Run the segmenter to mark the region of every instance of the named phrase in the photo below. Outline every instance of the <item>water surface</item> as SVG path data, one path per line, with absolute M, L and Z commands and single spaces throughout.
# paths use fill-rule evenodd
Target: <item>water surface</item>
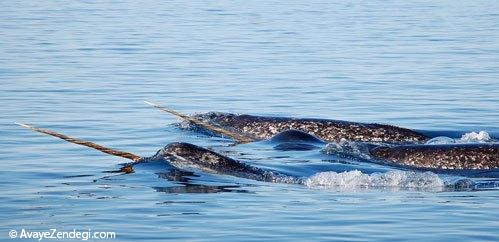
M 387 123 L 420 130 L 446 132 L 455 136 L 474 131 L 499 132 L 499 5 L 497 1 L 373 1 L 315 1 L 304 3 L 290 1 L 213 2 L 197 1 L 98 2 L 88 1 L 62 2 L 4 1 L 0 3 L 0 200 L 0 238 L 6 239 L 10 229 L 90 229 L 116 232 L 118 240 L 221 240 L 358 240 L 440 240 L 499 241 L 499 193 L 497 189 L 458 191 L 432 189 L 331 187 L 324 188 L 265 183 L 201 172 L 171 175 L 162 163 L 139 166 L 134 174 L 110 177 L 105 171 L 117 169 L 124 160 L 28 131 L 17 126 L 12 122 L 26 122 L 145 156 L 153 155 L 159 148 L 173 141 L 189 142 L 216 150 L 258 165 L 310 176 L 319 172 L 359 170 L 366 174 L 390 171 L 394 168 L 362 162 L 343 163 L 318 151 L 281 151 L 262 143 L 228 147 L 229 140 L 208 136 L 172 125 L 180 121 L 143 104 L 143 100 L 155 101 L 186 113 L 221 111 L 264 115 L 329 118 L 353 121 Z

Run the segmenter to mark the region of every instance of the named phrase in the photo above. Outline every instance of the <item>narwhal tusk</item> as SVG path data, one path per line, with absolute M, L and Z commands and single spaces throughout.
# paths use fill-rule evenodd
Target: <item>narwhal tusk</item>
M 157 104 L 146 101 L 144 101 L 145 103 L 150 105 L 163 111 L 191 122 L 197 125 L 225 136 L 231 138 L 240 143 L 247 143 L 255 141 L 255 139 L 233 132 L 230 131 L 226 129 L 211 124 L 205 121 L 194 118 L 188 115 L 177 112 L 177 111 L 165 108 Z
M 26 124 L 20 123 L 16 123 L 16 124 L 34 131 L 52 136 L 59 138 L 72 143 L 89 147 L 95 149 L 104 153 L 124 158 L 132 160 L 136 162 L 141 160 L 141 157 L 131 153 L 118 150 L 102 146 L 92 142 L 78 139 L 67 136 L 50 130 L 34 127 Z M 123 171 L 126 172 L 128 171 Z

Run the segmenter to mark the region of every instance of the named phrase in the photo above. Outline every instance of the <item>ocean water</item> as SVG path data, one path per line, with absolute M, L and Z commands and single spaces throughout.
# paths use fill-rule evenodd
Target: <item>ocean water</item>
M 499 1 L 422 1 L 403 1 L 186 1 L 71 1 L 0 1 L 0 240 L 9 240 L 9 231 L 84 230 L 115 232 L 117 241 L 157 240 L 217 241 L 223 239 L 249 241 L 253 240 L 428 241 L 499 241 L 499 191 L 496 177 L 470 177 L 459 175 L 415 172 L 343 157 L 319 150 L 297 151 L 281 150 L 266 142 L 232 146 L 230 140 L 210 136 L 178 124 L 182 122 L 143 103 L 150 100 L 188 114 L 217 111 L 276 116 L 312 117 L 393 124 L 449 138 L 437 138 L 437 142 L 497 139 L 499 132 Z M 190 142 L 260 166 L 290 173 L 307 179 L 305 185 L 265 183 L 194 170 L 180 174 L 172 173 L 164 163 L 142 164 L 133 174 L 121 175 L 105 172 L 118 169 L 125 160 L 29 131 L 13 123 L 24 122 L 144 156 L 151 156 L 164 145 L 176 141 Z M 449 189 L 459 179 L 468 179 L 479 184 L 469 189 Z

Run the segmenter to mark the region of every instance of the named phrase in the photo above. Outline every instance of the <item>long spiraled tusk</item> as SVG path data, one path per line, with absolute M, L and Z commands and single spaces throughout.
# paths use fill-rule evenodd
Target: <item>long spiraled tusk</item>
M 62 139 L 71 143 L 86 146 L 95 149 L 104 153 L 124 158 L 132 160 L 136 162 L 142 159 L 141 157 L 131 153 L 110 148 L 102 146 L 92 142 L 74 138 L 46 129 L 39 128 L 31 126 L 26 124 L 20 123 L 14 123 L 16 124 L 34 131 L 45 134 Z
M 197 119 L 185 114 L 183 114 L 174 110 L 168 109 L 152 102 L 144 101 L 145 103 L 150 105 L 163 111 L 191 122 L 197 125 L 212 131 L 220 134 L 227 137 L 231 138 L 240 143 L 247 143 L 255 141 L 255 139 L 233 132 L 218 126 L 216 126 L 205 121 Z

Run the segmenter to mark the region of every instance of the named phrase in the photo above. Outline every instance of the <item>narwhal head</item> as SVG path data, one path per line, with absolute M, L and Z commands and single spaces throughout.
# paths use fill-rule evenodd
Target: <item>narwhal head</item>
M 174 167 L 181 170 L 186 170 L 197 169 L 213 173 L 218 173 L 256 180 L 272 182 L 293 183 L 298 182 L 293 178 L 280 173 L 255 167 L 215 152 L 205 148 L 188 143 L 176 142 L 168 145 L 163 148 L 154 156 L 150 159 L 157 160 L 164 160 Z
M 227 170 L 240 170 L 248 167 L 242 163 L 231 158 L 220 154 L 205 148 L 188 143 L 180 142 L 173 142 L 159 150 L 156 155 L 151 158 L 156 159 L 163 159 L 173 166 L 180 169 L 193 168 L 204 170 L 215 171 L 219 172 Z

